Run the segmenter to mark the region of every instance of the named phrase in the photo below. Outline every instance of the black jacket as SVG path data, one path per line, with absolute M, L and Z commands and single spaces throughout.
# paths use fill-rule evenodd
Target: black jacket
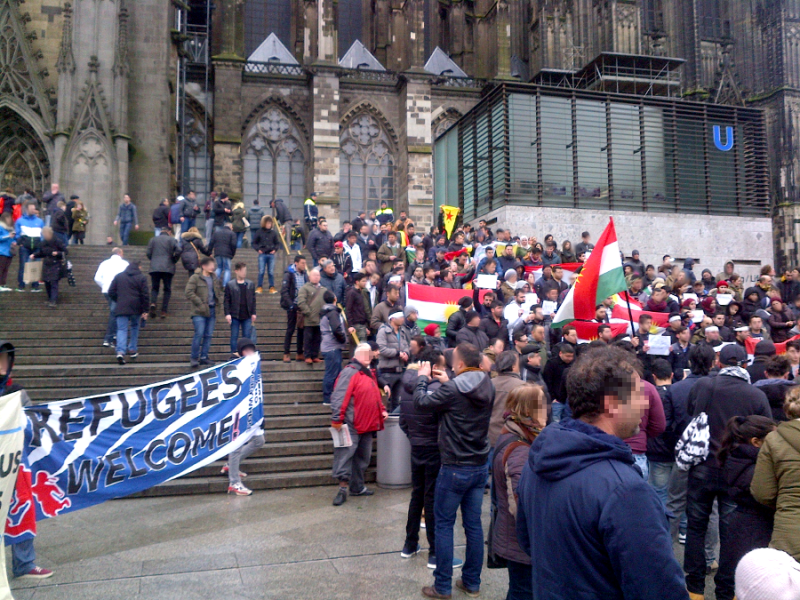
M 724 369 L 715 378 L 708 377 L 698 380 L 690 390 L 688 402 L 688 413 L 693 417 L 703 412 L 707 413 L 710 432 L 710 449 L 708 457 L 703 464 L 712 467 L 720 467 L 716 458 L 728 421 L 735 416 L 761 415 L 772 419 L 772 414 L 767 398 L 762 391 L 736 376 L 723 374 Z
M 689 343 L 685 351 L 680 347 L 679 343 L 675 342 L 670 348 L 670 352 L 668 356 L 668 360 L 673 370 L 673 381 L 680 381 L 684 376 L 684 369 L 689 369 L 689 361 L 688 359 L 689 353 L 693 345 Z
M 289 210 L 281 199 L 276 199 L 274 202 L 275 218 L 279 224 L 283 224 L 289 221 L 293 221 L 291 214 Z
M 671 463 L 675 461 L 675 447 L 689 420 L 684 410 L 677 410 L 673 402 L 671 386 L 656 386 L 663 406 L 666 422 L 666 429 L 662 434 L 655 438 L 648 437 L 646 455 L 649 461 Z
M 752 364 L 747 367 L 747 370 L 750 376 L 751 383 L 753 384 L 766 378 L 765 368 L 766 366 L 766 362 L 770 357 L 768 356 L 761 355 L 754 357 Z
M 237 237 L 235 233 L 226 227 L 225 227 L 213 233 L 208 248 L 209 253 L 214 252 L 214 257 L 232 258 L 235 256 L 237 248 Z
M 240 302 L 241 301 L 240 292 L 240 286 L 234 277 L 229 282 L 225 288 L 224 293 L 224 312 L 225 316 L 231 315 L 234 318 L 238 318 Z M 245 296 L 246 305 L 249 318 L 256 314 L 256 303 L 255 286 L 253 282 L 249 280 L 245 280 L 246 289 Z
M 333 238 L 330 231 L 322 231 L 315 227 L 310 233 L 307 240 L 306 245 L 314 260 L 319 261 L 323 257 L 330 258 L 333 254 Z
M 494 386 L 489 376 L 482 371 L 467 371 L 444 384 L 432 394 L 428 393 L 429 378 L 425 377 L 418 378 L 414 395 L 414 407 L 419 410 L 431 410 L 436 413 L 440 421 L 438 441 L 442 465 L 481 466 L 486 464 L 490 449 L 488 432 L 495 392 Z
M 345 313 L 349 326 L 362 325 L 368 328 L 371 315 L 371 310 L 368 309 L 369 301 L 365 297 L 366 290 L 362 291 L 354 286 L 350 286 L 345 293 Z
M 436 413 L 430 410 L 416 409 L 414 402 L 414 393 L 416 388 L 419 370 L 412 365 L 402 376 L 400 390 L 400 416 L 399 425 L 408 437 L 411 446 L 438 448 L 438 419 Z M 434 381 L 429 384 L 428 391 L 432 393 L 442 386 L 438 381 Z
M 54 235 L 50 241 L 42 239 L 40 247 L 33 254 L 34 257 L 43 259 L 42 276 L 42 280 L 46 282 L 51 282 L 58 281 L 61 277 L 60 272 L 62 263 L 66 253 L 67 249 L 63 242 Z M 56 255 L 52 256 L 55 251 Z
M 783 408 L 787 392 L 797 385 L 795 381 L 790 381 L 783 379 L 769 379 L 765 378 L 755 383 L 754 387 L 756 387 L 765 393 L 771 408 L 773 420 L 780 422 L 788 420 Z
M 175 274 L 175 263 L 181 256 L 181 250 L 176 240 L 171 235 L 161 235 L 151 238 L 148 245 L 147 252 L 147 256 L 150 261 L 149 273 L 166 273 Z
M 350 276 L 352 272 L 353 268 L 352 258 L 349 253 L 343 252 L 338 255 L 335 251 L 331 257 L 333 261 L 337 271 L 344 276 L 346 281 L 350 281 Z
M 753 476 L 759 452 L 758 448 L 749 444 L 737 444 L 730 452 L 723 468 L 723 474 L 728 487 L 728 492 L 730 496 L 736 503 L 739 509 L 745 512 L 762 514 L 770 518 L 774 515 L 774 510 L 760 503 L 754 499 L 750 491 Z
M 154 226 L 160 229 L 164 228 L 169 227 L 168 216 L 169 218 L 170 206 L 159 205 L 153 212 L 152 219 Z
M 490 341 L 496 338 L 501 338 L 508 344 L 509 339 L 508 322 L 504 317 L 499 324 L 490 316 L 485 316 L 480 323 L 480 328 L 486 335 Z
M 225 213 L 226 209 L 232 210 L 232 203 L 227 199 L 222 200 L 216 200 L 213 205 L 214 223 L 215 228 L 223 226 L 226 222 L 230 222 L 232 219 L 232 213 Z
M 109 296 L 116 302 L 115 315 L 122 316 L 142 315 L 148 311 L 150 300 L 148 281 L 146 277 L 135 264 L 129 264 L 125 270 L 114 278 L 109 289 Z
M 51 214 L 51 226 L 52 230 L 57 233 L 68 233 L 69 229 L 69 224 L 67 216 L 64 210 L 57 207 Z
M 459 331 L 466 326 L 465 311 L 460 309 L 451 315 L 448 321 L 446 329 L 446 336 L 449 347 L 455 347 L 457 344 L 456 338 Z
M 279 249 L 281 245 L 279 235 L 274 225 L 271 229 L 259 228 L 255 233 L 252 244 L 252 248 L 256 251 L 262 251 L 263 253 L 268 254 Z
M 182 244 L 180 259 L 185 269 L 191 274 L 199 267 L 200 255 L 206 256 L 211 253 L 204 245 L 203 238 L 196 234 L 187 231 L 181 235 Z
M 285 310 L 297 309 L 296 302 L 297 294 L 299 290 L 296 284 L 295 275 L 295 268 L 292 263 L 285 271 L 283 276 L 280 294 L 280 306 Z M 305 282 L 309 281 L 307 272 L 303 274 Z
M 572 363 L 565 363 L 557 352 L 554 357 L 548 360 L 542 370 L 542 377 L 553 399 L 565 404 L 567 398 L 566 381 L 567 377 L 567 373 Z
M 467 343 L 471 344 L 479 350 L 482 351 L 488 347 L 489 341 L 488 335 L 479 328 L 481 327 L 475 328 L 466 326 L 458 331 L 456 339 L 457 344 L 463 343 Z

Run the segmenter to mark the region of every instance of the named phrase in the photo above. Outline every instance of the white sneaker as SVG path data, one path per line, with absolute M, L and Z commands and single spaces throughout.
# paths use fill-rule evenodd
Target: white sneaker
M 233 494 L 239 496 L 248 496 L 252 494 L 252 491 L 244 486 L 243 484 L 237 483 L 228 487 L 228 494 Z
M 12 290 L 11 288 L 3 286 L 0 286 L 0 292 L 11 292 Z

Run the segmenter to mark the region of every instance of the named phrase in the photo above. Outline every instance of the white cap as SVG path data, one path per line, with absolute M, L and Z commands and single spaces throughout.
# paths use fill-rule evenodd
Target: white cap
M 514 269 L 508 269 L 504 274 L 504 278 L 506 278 L 506 279 L 511 276 L 516 276 L 517 274 L 516 270 Z
M 733 330 L 736 332 L 744 332 L 749 330 L 749 328 L 747 325 L 744 325 L 737 327 Z
M 394 313 L 389 316 L 389 320 L 400 319 L 404 319 L 405 317 L 404 313 L 401 311 L 399 311 Z
M 397 276 L 393 276 L 389 278 L 389 283 L 391 283 L 398 282 L 402 280 L 402 277 L 398 275 Z
M 678 315 L 674 315 L 669 318 L 669 322 L 680 321 L 681 321 L 681 317 Z
M 709 326 L 705 328 L 705 331 L 706 333 L 711 332 L 719 332 L 719 328 L 716 326 Z
M 752 551 L 745 555 L 739 562 L 735 572 L 735 587 L 736 597 L 740 600 L 800 600 L 800 564 L 785 552 L 770 548 L 760 548 Z

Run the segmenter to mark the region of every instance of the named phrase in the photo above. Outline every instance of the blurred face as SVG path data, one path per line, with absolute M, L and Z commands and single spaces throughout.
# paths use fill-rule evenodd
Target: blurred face
M 762 319 L 759 317 L 753 317 L 750 322 L 750 327 L 751 331 L 759 332 L 761 330 L 762 326 Z
M 532 331 L 532 336 L 535 341 L 539 343 L 544 343 L 544 331 L 545 333 L 544 327 L 540 326 L 535 326 Z
M 541 354 L 537 353 L 533 353 L 528 355 L 527 361 L 529 366 L 536 368 L 540 367 L 542 359 Z
M 308 276 L 309 278 L 309 282 L 315 285 L 319 283 L 320 279 L 320 272 L 316 270 L 311 270 L 313 271 L 310 271 Z
M 295 262 L 296 268 L 299 272 L 305 272 L 306 268 L 306 261 L 305 259 L 301 259 L 301 260 L 296 263 Z
M 747 339 L 751 337 L 751 333 L 748 329 L 747 331 L 737 332 L 736 333 L 736 339 L 741 342 L 743 342 Z
M 129 204 L 131 201 L 131 200 L 130 196 L 126 194 L 125 196 L 124 194 L 123 200 L 125 204 Z
M 318 224 L 320 231 L 324 232 L 328 230 L 328 225 L 326 221 L 322 221 L 324 222 L 319 222 Z
M 603 306 L 601 306 L 596 309 L 596 320 L 600 321 L 605 320 L 606 316 L 606 308 Z
M 518 349 L 520 349 L 527 345 L 528 341 L 528 336 L 526 335 L 517 340 L 515 340 L 515 344 Z
M 387 298 L 390 302 L 394 303 L 398 301 L 399 297 L 399 290 L 395 289 L 392 289 L 387 292 Z
M 33 204 L 29 204 L 27 207 L 27 213 L 30 217 L 31 216 L 35 215 L 37 211 L 36 206 Z
M 691 332 L 688 330 L 684 330 L 684 331 L 678 334 L 678 339 L 684 344 L 688 343 L 691 337 Z
M 600 335 L 600 339 L 601 339 L 607 343 L 610 343 L 613 337 L 612 331 L 609 327 L 603 330 L 603 331 Z
M 571 330 L 565 335 L 564 336 L 564 340 L 574 345 L 578 344 L 578 340 L 577 331 L 575 330 Z
M 646 332 L 649 332 L 651 328 L 652 324 L 652 319 L 648 319 L 640 323 L 640 330 L 642 330 Z
M 329 275 L 333 275 L 336 271 L 335 265 L 331 263 L 327 265 L 324 269 L 325 273 Z
M 725 320 L 725 316 L 720 314 L 714 316 L 712 320 L 714 325 L 718 327 L 724 326 Z
M 247 267 L 245 266 L 240 269 L 234 271 L 238 279 L 245 279 L 247 274 Z
M 9 354 L 6 352 L 2 352 L 0 355 L 0 378 L 8 374 L 8 372 L 10 361 Z
M 792 365 L 800 364 L 800 350 L 789 346 L 786 351 L 786 356 L 790 361 Z M 1 363 L 2 359 L 0 354 L 0 374 L 2 374 L 2 370 Z
M 414 340 L 412 339 L 409 346 L 410 348 L 410 352 L 415 355 L 419 353 L 420 349 L 418 343 Z
M 495 351 L 495 355 L 500 355 L 498 354 L 505 350 L 505 344 L 503 340 L 498 338 L 499 339 L 496 339 L 494 343 L 491 347 Z
M 559 356 L 564 363 L 569 364 L 574 361 L 575 354 L 573 353 L 567 353 L 561 352 L 560 351 Z
M 637 373 L 632 374 L 633 382 L 633 389 L 629 392 L 630 397 L 626 399 L 620 397 L 620 393 L 609 390 L 605 398 L 605 405 L 606 413 L 611 419 L 614 424 L 615 435 L 623 440 L 638 434 L 643 413 L 648 407 L 648 402 L 641 388 L 641 381 Z

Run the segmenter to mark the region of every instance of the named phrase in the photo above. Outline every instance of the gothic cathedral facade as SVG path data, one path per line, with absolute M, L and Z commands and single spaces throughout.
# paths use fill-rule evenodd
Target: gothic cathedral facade
M 777 262 L 797 264 L 800 238 L 800 0 L 214 0 L 0 0 L 0 189 L 18 193 L 29 187 L 39 196 L 57 181 L 65 194 L 80 194 L 92 214 L 89 241 L 104 243 L 122 195 L 130 192 L 145 220 L 161 198 L 194 190 L 202 200 L 212 188 L 246 200 L 283 198 L 298 217 L 304 197 L 316 190 L 321 212 L 337 222 L 378 207 L 381 200 L 406 211 L 423 227 L 433 224 L 435 208 L 433 141 L 478 102 L 484 90 L 498 80 L 533 81 L 542 73 L 575 72 L 603 52 L 682 58 L 681 93 L 689 100 L 754 106 L 765 110 L 770 161 L 770 196 L 773 203 Z

